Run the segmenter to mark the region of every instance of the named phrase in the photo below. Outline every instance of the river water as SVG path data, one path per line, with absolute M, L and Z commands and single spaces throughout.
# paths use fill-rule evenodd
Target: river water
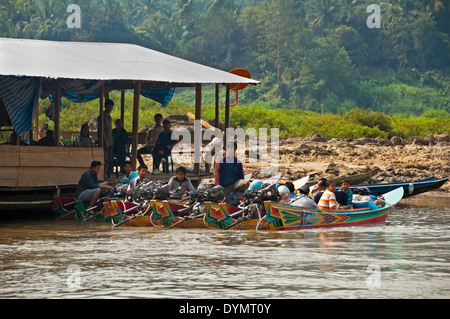
M 442 299 L 450 298 L 450 232 L 449 217 L 450 195 L 430 196 L 420 195 L 400 202 L 384 226 L 325 229 L 284 232 L 217 230 L 142 228 L 121 227 L 113 228 L 109 224 L 62 222 L 47 218 L 33 219 L 9 219 L 0 221 L 0 298 L 38 299 L 47 298 L 113 298 L 252 299 L 266 298 L 289 299 L 332 298 L 384 298 L 407 299 L 411 298 Z

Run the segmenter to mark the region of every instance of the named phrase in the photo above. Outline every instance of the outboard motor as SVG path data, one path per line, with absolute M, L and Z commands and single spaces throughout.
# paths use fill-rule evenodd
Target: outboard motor
M 169 190 L 169 186 L 168 184 L 164 184 L 160 182 L 157 182 L 160 184 L 155 185 L 154 192 L 154 198 L 160 200 L 164 200 L 169 198 L 170 194 Z
M 126 196 L 127 189 L 129 184 L 120 182 L 113 186 L 113 197 L 125 198 Z
M 214 202 L 218 202 L 224 199 L 225 195 L 223 186 L 212 184 L 200 184 L 198 188 L 196 190 L 189 192 L 189 194 L 191 205 L 196 201 L 199 202 L 210 201 Z

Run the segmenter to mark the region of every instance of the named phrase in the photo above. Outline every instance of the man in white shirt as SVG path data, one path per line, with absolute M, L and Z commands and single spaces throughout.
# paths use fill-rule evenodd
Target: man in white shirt
M 125 174 L 125 175 L 121 180 L 121 182 L 129 184 L 134 178 L 138 177 L 138 175 L 137 171 L 133 171 L 132 169 L 132 165 L 131 161 L 125 161 L 125 163 L 123 166 L 123 170 Z
M 131 180 L 128 187 L 127 191 L 131 191 L 134 188 L 146 178 L 148 171 L 148 167 L 145 165 L 140 165 L 138 168 L 138 176 Z

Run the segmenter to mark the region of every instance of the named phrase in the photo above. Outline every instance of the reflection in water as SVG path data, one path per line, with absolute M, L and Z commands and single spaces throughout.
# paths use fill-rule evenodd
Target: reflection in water
M 388 219 L 389 226 L 324 229 L 285 232 L 200 230 L 180 229 L 112 227 L 106 224 L 94 223 L 80 224 L 48 220 L 34 221 L 5 221 L 0 223 L 0 298 L 96 298 L 100 297 L 137 298 L 420 298 L 449 298 L 449 226 L 446 220 L 448 208 L 405 207 L 396 209 Z M 380 287 L 369 287 L 368 280 L 375 270 L 380 279 Z

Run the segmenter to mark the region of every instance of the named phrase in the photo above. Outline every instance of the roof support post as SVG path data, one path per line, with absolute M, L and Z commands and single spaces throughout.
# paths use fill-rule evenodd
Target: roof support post
M 201 150 L 202 142 L 202 127 L 201 123 L 202 103 L 202 85 L 198 82 L 195 87 L 196 88 L 195 103 L 195 110 L 194 133 L 194 174 L 200 175 Z
M 54 123 L 54 146 L 58 146 L 59 145 L 60 127 L 60 104 L 61 98 L 60 85 L 58 84 L 55 92 L 54 101 L 55 120 Z
M 131 158 L 132 166 L 134 170 L 138 167 L 136 166 L 137 154 L 138 136 L 139 118 L 139 109 L 140 99 L 141 81 L 136 81 L 134 87 L 134 93 L 133 112 L 132 135 L 132 152 L 131 150 L 132 155 Z
M 120 112 L 121 116 L 120 117 L 123 123 L 124 123 L 125 101 L 125 91 L 123 88 L 121 91 L 121 114 Z
M 104 103 L 104 85 L 102 85 L 100 89 L 99 104 L 99 114 L 97 126 L 98 127 L 97 132 L 97 137 L 99 142 L 99 146 L 103 149 L 104 143 L 103 129 L 104 115 L 104 111 L 103 107 Z
M 215 120 L 214 124 L 215 128 L 219 128 L 219 90 L 220 86 L 219 84 L 215 84 Z
M 226 92 L 225 111 L 225 126 L 224 145 L 226 146 L 228 141 L 227 140 L 227 129 L 229 128 L 230 118 L 230 84 L 226 84 Z

